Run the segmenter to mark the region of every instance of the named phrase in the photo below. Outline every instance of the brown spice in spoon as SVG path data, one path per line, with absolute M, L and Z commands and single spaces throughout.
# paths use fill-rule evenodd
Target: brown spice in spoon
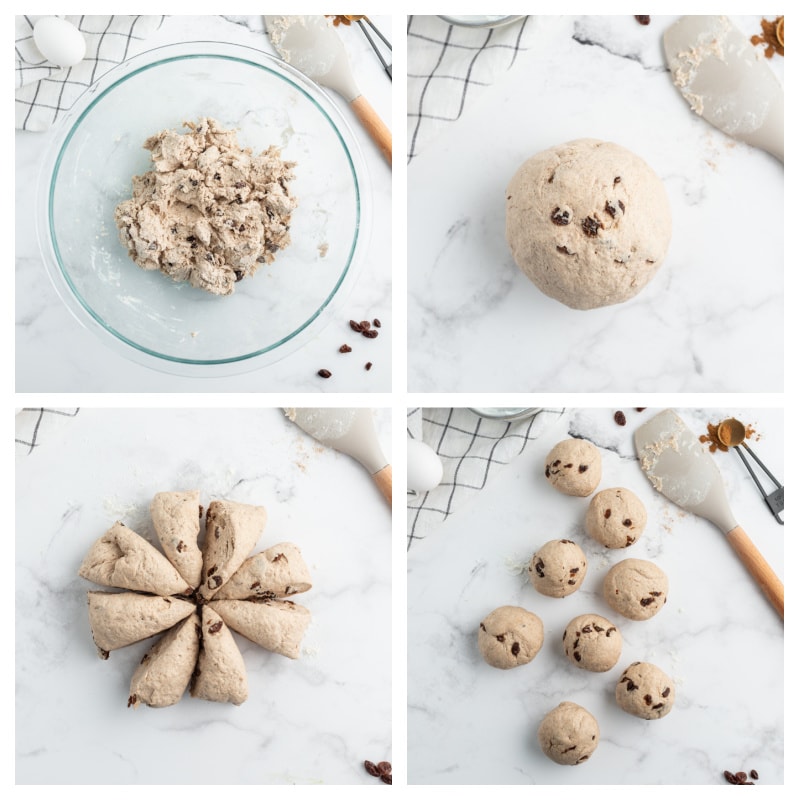
M 730 426 L 725 425 L 729 420 L 723 420 L 723 422 L 715 424 L 709 422 L 707 425 L 707 433 L 700 436 L 699 441 L 705 444 L 709 444 L 709 452 L 713 453 L 719 450 L 723 452 L 728 452 L 730 443 L 732 438 Z M 751 425 L 747 424 L 745 427 L 745 440 L 753 438 L 758 441 L 761 437 Z
M 764 43 L 766 47 L 764 54 L 767 59 L 772 58 L 775 53 L 784 56 L 784 17 L 781 16 L 771 21 L 764 19 L 761 20 L 762 33 L 759 35 L 753 35 L 750 40 L 752 45 L 757 46 Z

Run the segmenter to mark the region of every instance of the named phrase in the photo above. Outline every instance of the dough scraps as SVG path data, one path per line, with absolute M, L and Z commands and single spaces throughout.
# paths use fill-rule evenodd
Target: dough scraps
M 135 263 L 145 270 L 159 270 L 176 282 L 188 282 L 193 286 L 217 295 L 231 295 L 238 280 L 254 275 L 262 265 L 272 263 L 276 252 L 289 246 L 291 213 L 298 203 L 289 188 L 295 163 L 282 160 L 280 149 L 273 145 L 259 155 L 253 155 L 251 148 L 240 148 L 235 130 L 229 130 L 213 118 L 202 118 L 196 122 L 185 122 L 187 134 L 167 129 L 146 139 L 144 147 L 151 151 L 152 169 L 142 175 L 134 176 L 132 197 L 116 206 L 114 217 L 122 243 Z

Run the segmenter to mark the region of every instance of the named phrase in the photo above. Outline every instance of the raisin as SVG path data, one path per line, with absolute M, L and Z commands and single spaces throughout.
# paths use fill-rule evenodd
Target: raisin
M 497 641 L 502 643 L 505 641 L 505 637 L 504 634 L 501 634 L 496 636 Z
M 211 590 L 219 587 L 223 583 L 223 579 L 218 575 L 214 575 L 214 576 L 210 578 L 208 582 L 208 586 Z
M 350 320 L 349 323 L 351 329 L 355 331 L 360 333 L 362 330 L 361 324 L 353 320 Z
M 379 777 L 380 773 L 376 765 L 372 761 L 365 760 L 364 763 L 365 770 L 373 777 Z
M 621 411 L 616 411 L 614 415 L 614 419 L 617 424 L 621 426 L 626 425 L 626 419 L 625 414 Z
M 257 590 L 261 585 L 259 581 L 256 581 L 249 586 L 250 590 Z
M 219 621 L 209 626 L 208 630 L 209 634 L 215 634 L 219 632 L 222 628 L 222 621 Z
M 343 344 L 339 349 L 340 354 L 341 353 L 348 353 L 352 351 L 352 349 L 349 345 L 345 344 Z
M 567 209 L 561 209 L 560 207 L 556 207 L 551 214 L 551 220 L 555 225 L 564 226 L 569 224 L 571 220 L 571 212 Z
M 240 270 L 234 270 L 235 278 L 235 282 L 240 282 L 245 276 L 245 275 L 244 271 Z
M 649 15 L 634 15 L 635 18 L 640 25 L 646 26 L 650 24 L 650 19 L 651 19 Z
M 576 583 L 577 582 L 573 579 L 570 579 L 567 581 L 568 585 L 575 585 Z
M 613 204 L 609 201 L 607 201 L 604 211 L 609 214 L 612 218 L 616 218 L 616 209 Z
M 364 367 L 367 371 L 371 370 L 372 366 L 373 366 L 372 362 L 367 362 Z
M 609 519 L 611 515 L 611 511 L 610 509 L 606 509 L 604 513 L 604 517 L 605 519 Z
M 751 769 L 749 775 L 750 773 L 750 777 L 754 780 L 758 780 L 759 776 L 758 772 L 754 769 Z
M 723 774 L 727 782 L 734 785 L 738 784 L 736 777 L 731 771 L 725 770 Z
M 573 653 L 574 659 L 578 662 L 582 661 L 581 660 L 581 656 L 580 653 L 575 652 Z
M 520 650 L 520 646 L 518 642 L 514 642 L 511 648 L 511 651 L 512 655 L 516 656 L 519 654 Z
M 582 231 L 589 237 L 597 237 L 599 229 L 603 228 L 602 223 L 594 217 L 585 217 L 582 222 Z
M 369 329 L 365 330 L 362 330 L 362 336 L 372 339 L 376 338 L 378 335 L 378 331 L 374 329 Z
M 644 694 L 644 701 L 647 705 L 651 705 L 652 703 L 652 697 L 650 694 L 646 694 L 645 696 Z
M 578 472 L 582 474 L 583 473 L 589 469 L 588 465 L 581 464 L 580 466 L 579 464 Z
M 648 597 L 646 598 L 642 598 L 640 601 L 640 605 L 644 607 L 646 607 L 656 601 L 653 597 Z
M 538 559 L 535 565 L 535 569 L 538 576 L 542 578 L 545 577 L 544 569 L 544 565 L 542 559 Z
M 631 527 L 632 525 L 632 520 L 628 519 L 630 518 L 625 518 L 627 519 L 624 519 L 622 524 L 626 527 Z
M 664 706 L 664 704 L 662 703 L 658 703 L 652 706 L 653 710 L 657 710 L 663 708 Z
M 375 328 L 379 328 L 382 326 L 380 321 L 378 318 L 374 318 L 376 319 L 373 319 L 373 325 Z
M 670 688 L 668 686 L 661 694 L 661 696 L 665 698 L 669 696 L 670 692 Z
M 321 377 L 326 379 L 330 378 L 332 374 L 329 370 L 325 369 L 320 369 L 317 374 Z

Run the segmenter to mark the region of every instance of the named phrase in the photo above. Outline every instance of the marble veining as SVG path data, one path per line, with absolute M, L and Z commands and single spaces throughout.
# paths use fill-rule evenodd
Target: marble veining
M 494 478 L 491 484 L 408 552 L 408 784 L 676 784 L 725 785 L 722 770 L 757 769 L 760 784 L 783 784 L 784 647 L 783 624 L 716 527 L 679 509 L 651 488 L 635 457 L 631 433 L 656 410 L 625 409 L 627 426 L 616 425 L 613 409 L 571 409 Z M 550 447 L 568 435 L 588 439 L 603 451 L 603 476 L 598 489 L 625 486 L 640 496 L 648 511 L 648 524 L 639 542 L 625 550 L 606 550 L 584 532 L 583 519 L 590 498 L 567 497 L 556 492 L 545 480 L 542 467 Z M 499 605 L 521 605 L 539 615 L 546 629 L 543 649 L 532 663 L 505 672 L 484 663 L 476 646 L 479 620 Z M 614 614 L 602 596 L 602 581 L 610 566 L 625 558 L 651 559 L 667 573 L 670 583 L 669 601 L 653 619 L 636 623 Z M 712 455 L 720 468 L 734 515 L 779 576 L 784 576 L 783 528 L 777 524 L 736 454 L 719 452 Z M 602 742 L 589 761 L 577 767 L 562 767 L 549 761 L 540 751 L 535 733 L 544 714 L 564 699 L 584 705 L 599 721 Z M 624 643 L 620 662 L 608 673 L 588 673 L 567 663 L 560 646 L 564 627 L 574 616 L 591 611 L 610 618 L 622 633 Z M 564 537 L 577 541 L 587 555 L 588 573 L 579 592 L 557 600 L 538 594 L 529 583 L 525 567 L 536 547 L 550 539 Z M 676 682 L 676 704 L 668 717 L 646 722 L 619 711 L 614 698 L 615 684 L 625 667 L 637 660 L 658 663 Z M 708 424 L 732 415 L 753 426 L 759 437 L 750 445 L 779 478 L 783 476 L 784 422 L 780 409 L 676 409 L 692 431 L 702 434 Z
M 672 83 L 663 56 L 661 36 L 674 17 L 654 16 L 649 26 L 641 26 L 630 16 L 533 16 L 527 46 L 511 67 L 413 160 L 408 169 L 408 309 L 409 327 L 408 386 L 410 391 L 672 391 L 783 391 L 783 167 L 774 157 L 728 138 L 693 113 Z M 561 142 L 584 137 L 612 140 L 640 155 L 662 177 L 670 199 L 674 230 L 667 258 L 651 283 L 628 303 L 591 311 L 574 311 L 543 295 L 516 267 L 505 239 L 504 189 L 517 167 L 534 153 Z M 760 17 L 733 18 L 747 33 L 760 33 Z M 782 81 L 784 60 L 777 55 L 768 62 Z
M 392 761 L 390 516 L 385 501 L 361 466 L 350 458 L 321 447 L 285 419 L 282 410 L 96 410 L 84 408 L 30 455 L 16 458 L 16 783 L 21 784 L 374 784 L 363 768 L 363 759 Z M 106 662 L 98 659 L 88 624 L 85 592 L 99 588 L 76 575 L 88 547 L 119 518 L 158 546 L 149 516 L 149 501 L 158 490 L 200 488 L 202 503 L 222 497 L 266 506 L 268 522 L 254 552 L 286 540 L 298 544 L 312 574 L 313 587 L 301 600 L 313 615 L 296 661 L 270 653 L 234 633 L 246 663 L 250 698 L 240 707 L 185 698 L 166 709 L 126 708 L 130 677 L 152 640 L 114 651 Z M 391 453 L 390 413 L 377 409 L 375 419 L 381 445 Z

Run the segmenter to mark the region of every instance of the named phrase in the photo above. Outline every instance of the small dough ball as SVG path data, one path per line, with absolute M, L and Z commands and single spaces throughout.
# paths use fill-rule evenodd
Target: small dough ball
M 652 562 L 630 558 L 620 562 L 610 569 L 604 580 L 603 589 L 606 601 L 613 610 L 629 619 L 642 620 L 650 619 L 663 607 L 667 600 L 669 584 L 666 574 Z
M 562 638 L 565 654 L 572 663 L 580 668 L 595 672 L 607 672 L 618 662 L 622 648 L 622 637 L 618 629 L 607 619 L 597 614 L 585 614 L 575 618 L 567 625 Z
M 672 232 L 671 215 L 667 193 L 658 175 L 639 157 L 619 145 L 592 139 L 579 139 L 548 149 L 527 160 L 511 179 L 506 194 L 506 235 L 515 263 L 545 294 L 574 309 L 590 309 L 624 302 L 638 294 L 653 277 L 666 256 Z
M 558 490 L 566 495 L 585 497 L 591 494 L 599 484 L 602 474 L 602 459 L 600 451 L 592 443 L 585 440 L 572 438 L 562 441 L 555 445 L 546 458 L 545 475 L 551 484 Z
M 534 553 L 528 568 L 530 582 L 539 593 L 552 597 L 564 597 L 578 590 L 584 580 L 587 569 L 586 557 L 579 545 L 568 539 L 548 541 Z
M 564 765 L 577 765 L 589 759 L 599 743 L 599 726 L 594 716 L 581 706 L 565 700 L 549 712 L 542 721 L 538 730 L 538 738 L 540 746 L 545 755 L 556 763 Z
M 647 522 L 647 513 L 643 504 L 633 492 L 624 488 L 610 488 L 598 492 L 592 499 L 586 514 L 585 523 L 586 529 L 591 537 L 608 548 L 625 548 L 635 543 L 641 535 Z
M 616 703 L 623 711 L 638 717 L 649 720 L 664 717 L 671 711 L 675 698 L 675 689 L 673 680 L 658 667 L 650 663 L 642 662 L 634 662 L 625 670 L 616 686 Z
M 543 623 L 537 615 L 523 608 L 514 606 L 503 606 L 494 610 L 479 624 L 478 643 L 481 654 L 490 665 L 502 669 L 508 669 L 526 664 L 533 660 L 541 648 L 544 637 Z

